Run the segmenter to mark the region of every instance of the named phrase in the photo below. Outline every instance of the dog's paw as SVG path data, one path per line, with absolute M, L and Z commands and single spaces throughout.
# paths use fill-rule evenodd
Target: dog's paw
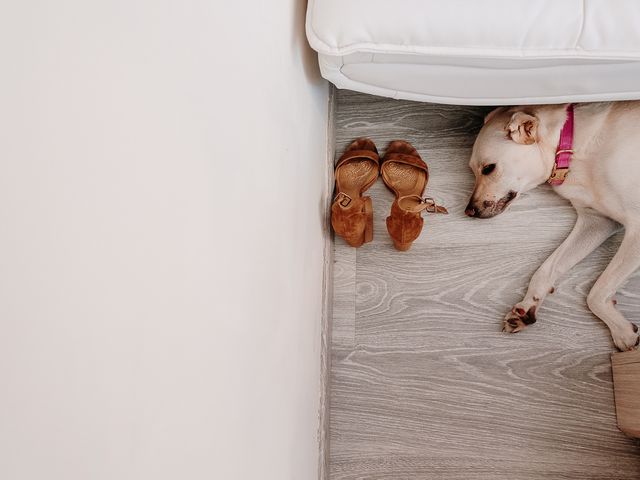
M 616 332 L 612 332 L 612 336 L 615 346 L 621 351 L 627 351 L 636 349 L 640 343 L 640 337 L 638 334 L 638 327 L 634 324 L 629 322 L 632 329 L 624 329 L 624 331 Z
M 502 331 L 509 333 L 516 333 L 522 330 L 528 326 L 536 322 L 536 317 L 535 315 L 536 309 L 535 305 L 527 309 L 519 303 L 504 317 Z

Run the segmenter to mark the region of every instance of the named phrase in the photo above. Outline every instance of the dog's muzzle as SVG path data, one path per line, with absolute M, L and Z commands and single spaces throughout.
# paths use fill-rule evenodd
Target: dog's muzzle
M 472 198 L 464 211 L 466 216 L 479 218 L 489 218 L 497 215 L 503 212 L 506 207 L 517 197 L 517 192 L 513 191 L 509 191 L 505 196 L 496 201 L 492 201 L 486 200 L 481 203 L 483 207 L 479 207 L 477 203 Z

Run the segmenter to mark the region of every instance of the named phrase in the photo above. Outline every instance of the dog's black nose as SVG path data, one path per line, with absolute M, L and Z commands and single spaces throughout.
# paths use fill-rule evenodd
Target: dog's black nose
M 465 214 L 470 217 L 475 217 L 478 213 L 476 209 L 470 204 L 466 207 L 465 212 Z

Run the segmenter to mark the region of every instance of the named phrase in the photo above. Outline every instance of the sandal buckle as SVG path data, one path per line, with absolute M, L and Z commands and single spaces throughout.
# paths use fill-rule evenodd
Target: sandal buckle
M 341 192 L 335 197 L 335 201 L 338 202 L 341 207 L 345 208 L 349 206 L 352 201 L 352 198 L 348 195 L 342 192 Z
M 437 206 L 435 200 L 431 197 L 425 197 L 421 199 L 421 204 L 425 205 L 425 210 L 429 213 L 436 213 L 437 211 Z
M 435 200 L 431 197 L 426 197 L 421 199 L 420 200 L 420 204 L 425 206 L 424 209 L 428 213 L 447 214 L 448 212 L 446 208 L 442 206 L 437 204 Z

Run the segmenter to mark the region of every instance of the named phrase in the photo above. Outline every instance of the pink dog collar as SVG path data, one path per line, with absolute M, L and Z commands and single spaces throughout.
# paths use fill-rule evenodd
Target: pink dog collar
M 555 186 L 561 185 L 565 180 L 568 173 L 573 153 L 574 119 L 574 105 L 570 103 L 567 107 L 567 118 L 560 133 L 560 138 L 555 157 L 555 161 L 551 176 L 548 180 L 548 183 Z

